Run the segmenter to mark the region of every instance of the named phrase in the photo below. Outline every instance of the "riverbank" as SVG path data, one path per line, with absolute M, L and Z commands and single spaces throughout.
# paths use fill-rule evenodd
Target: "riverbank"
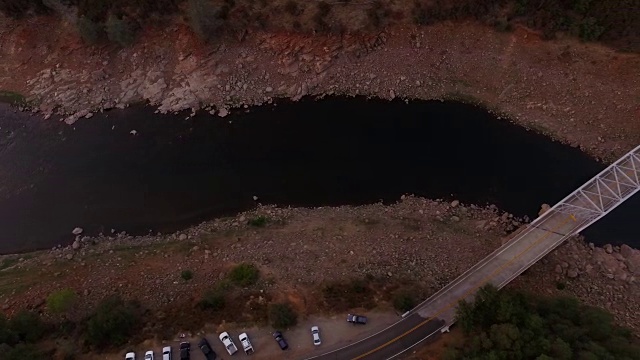
M 375 290 L 358 295 L 357 308 L 388 310 L 397 291 L 408 289 L 420 299 L 427 297 L 455 278 L 505 241 L 507 233 L 522 225 L 522 221 L 493 207 L 466 206 L 457 202 L 442 202 L 404 196 L 398 203 L 389 206 L 378 204 L 353 207 L 291 208 L 262 207 L 235 217 L 210 221 L 176 234 L 134 237 L 123 234 L 93 238 L 80 236 L 71 246 L 35 253 L 3 257 L 0 275 L 0 303 L 3 311 L 11 315 L 22 308 L 35 309 L 56 318 L 46 310 L 45 300 L 50 293 L 62 289 L 72 289 L 79 297 L 72 317 L 81 318 L 92 311 L 101 299 L 114 293 L 139 301 L 150 310 L 144 331 L 135 339 L 171 339 L 181 331 L 198 331 L 208 323 L 224 323 L 228 326 L 264 321 L 264 309 L 247 299 L 262 299 L 260 304 L 281 301 L 290 301 L 303 319 L 309 316 L 325 316 L 354 307 L 326 301 L 326 285 L 346 284 L 359 278 Z M 638 331 L 640 305 L 636 300 L 640 294 L 640 251 L 625 246 L 597 248 L 575 238 L 555 251 L 510 285 L 553 295 L 563 294 L 576 296 L 586 303 L 610 310 L 619 322 Z M 243 262 L 255 264 L 259 268 L 261 281 L 255 286 L 227 294 L 231 308 L 203 319 L 197 311 L 186 311 L 198 303 L 206 291 L 222 283 L 233 266 Z M 180 276 L 186 269 L 192 272 L 192 278 L 186 281 Z
M 584 44 L 572 39 L 542 41 L 539 35 L 520 27 L 509 33 L 497 33 L 493 29 L 474 24 L 438 24 L 426 27 L 396 28 L 370 35 L 316 36 L 286 33 L 249 33 L 240 40 L 227 37 L 212 45 L 204 45 L 183 25 L 146 29 L 136 44 L 123 50 L 108 46 L 91 47 L 83 44 L 71 25 L 52 17 L 38 17 L 25 24 L 6 20 L 0 23 L 0 46 L 3 63 L 0 67 L 0 83 L 4 89 L 20 93 L 46 118 L 58 112 L 69 125 L 105 109 L 126 107 L 130 103 L 148 101 L 162 112 L 203 109 L 220 116 L 279 98 L 299 99 L 304 96 L 322 96 L 328 94 L 362 95 L 385 98 L 430 99 L 456 98 L 480 103 L 523 126 L 537 130 L 603 159 L 613 160 L 640 142 L 640 106 L 636 95 L 640 92 L 640 56 L 619 53 L 596 44 Z

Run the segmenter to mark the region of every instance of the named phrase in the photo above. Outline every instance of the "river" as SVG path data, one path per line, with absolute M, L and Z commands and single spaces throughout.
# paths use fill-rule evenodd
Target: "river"
M 457 199 L 465 203 L 492 204 L 517 215 L 535 217 L 542 203 L 553 204 L 605 167 L 576 149 L 495 117 L 481 108 L 454 102 L 424 101 L 406 102 L 333 97 L 317 101 L 311 99 L 233 111 L 231 115 L 221 118 L 202 112 L 187 120 L 187 114 L 171 115 L 154 114 L 152 107 L 139 106 L 99 114 L 70 126 L 51 119 L 47 120 L 0 105 L 0 254 L 46 248 L 72 241 L 71 230 L 78 225 L 88 234 L 108 233 L 113 229 L 135 234 L 175 231 L 203 220 L 237 213 L 255 206 L 254 195 L 260 203 L 290 206 L 354 205 L 381 201 L 394 202 L 407 193 L 430 198 Z M 631 199 L 584 233 L 589 242 L 638 245 L 633 216 L 640 207 L 640 199 Z

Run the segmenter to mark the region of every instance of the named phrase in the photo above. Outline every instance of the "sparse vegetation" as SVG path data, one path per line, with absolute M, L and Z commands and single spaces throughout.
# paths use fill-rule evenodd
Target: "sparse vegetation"
M 135 28 L 131 21 L 127 19 L 121 19 L 115 16 L 110 16 L 106 24 L 106 32 L 109 40 L 123 47 L 129 46 L 134 42 L 135 38 Z
M 53 292 L 46 299 L 47 309 L 54 314 L 60 314 L 68 312 L 75 303 L 77 299 L 76 293 L 71 289 L 64 289 Z
M 272 326 L 277 329 L 281 329 L 288 328 L 297 324 L 297 315 L 289 303 L 278 303 L 269 305 L 269 319 Z
M 82 16 L 83 17 L 78 18 L 76 25 L 79 33 L 82 39 L 86 42 L 90 44 L 96 44 L 100 40 L 103 29 L 102 25 L 86 17 Z
M 403 313 L 408 311 L 414 308 L 416 304 L 416 300 L 413 294 L 406 290 L 402 290 L 394 294 L 393 301 L 394 308 L 399 311 Z
M 211 41 L 221 28 L 223 24 L 223 17 L 227 15 L 222 10 L 222 8 L 217 7 L 207 0 L 189 0 L 188 5 L 188 17 L 191 28 L 198 37 L 205 41 Z
M 446 359 L 618 359 L 640 360 L 640 346 L 629 330 L 616 326 L 612 315 L 603 310 L 579 304 L 578 299 L 565 297 L 553 298 L 543 298 L 524 293 L 504 290 L 500 292 L 493 286 L 485 286 L 478 293 L 473 303 L 461 302 L 457 310 L 458 323 L 462 328 L 467 337 L 464 341 L 448 349 Z
M 255 265 L 246 263 L 242 263 L 237 265 L 230 271 L 229 275 L 229 279 L 235 284 L 240 286 L 247 287 L 252 285 L 256 283 L 259 278 L 259 269 Z
M 199 306 L 204 309 L 215 311 L 223 310 L 226 305 L 226 300 L 223 292 L 219 289 L 214 289 L 206 291 L 202 299 L 199 303 Z
M 248 224 L 251 226 L 258 227 L 263 227 L 267 224 L 269 220 L 266 216 L 261 215 L 254 218 L 248 220 Z
M 101 28 L 110 18 L 127 19 L 127 23 L 119 24 L 111 36 L 117 44 L 130 44 L 136 31 L 128 26 L 184 11 L 193 31 L 204 40 L 211 41 L 224 30 L 239 30 L 254 26 L 264 28 L 271 24 L 278 29 L 283 27 L 310 31 L 342 31 L 344 26 L 339 19 L 367 17 L 369 28 L 380 28 L 392 23 L 399 23 L 407 16 L 416 24 L 426 25 L 449 20 L 456 21 L 475 20 L 494 27 L 500 31 L 509 31 L 515 24 L 522 24 L 543 33 L 546 38 L 554 38 L 558 32 L 565 32 L 577 36 L 586 41 L 600 40 L 626 50 L 640 51 L 640 23 L 636 18 L 640 10 L 640 1 L 632 0 L 595 1 L 591 0 L 548 0 L 543 2 L 530 0 L 420 0 L 397 2 L 375 0 L 369 3 L 353 2 L 346 0 L 327 2 L 317 1 L 309 16 L 303 16 L 306 3 L 301 0 L 273 2 L 250 0 L 135 0 L 128 2 L 101 0 L 63 0 L 60 6 L 77 8 L 79 17 L 78 28 L 84 40 L 90 42 L 100 38 Z M 19 18 L 35 14 L 56 13 L 60 15 L 59 6 L 51 6 L 50 0 L 0 0 L 0 11 L 10 17 Z M 346 25 L 353 31 L 361 30 L 363 24 L 354 23 Z M 282 11 L 290 16 L 278 16 Z
M 358 307 L 369 308 L 374 308 L 374 293 L 370 285 L 371 280 L 365 279 L 355 279 L 345 282 L 331 282 L 325 285 L 322 289 L 323 300 L 327 308 L 333 311 L 345 311 L 349 309 Z
M 188 281 L 192 279 L 193 277 L 193 273 L 192 271 L 187 269 L 188 270 L 183 270 L 181 273 L 181 278 L 186 281 Z
M 130 336 L 137 330 L 137 326 L 140 322 L 140 308 L 138 304 L 134 302 L 126 302 L 118 296 L 112 296 L 102 301 L 98 306 L 95 312 L 88 320 L 86 338 L 87 342 L 93 346 L 100 349 L 110 346 L 118 346 L 126 343 Z

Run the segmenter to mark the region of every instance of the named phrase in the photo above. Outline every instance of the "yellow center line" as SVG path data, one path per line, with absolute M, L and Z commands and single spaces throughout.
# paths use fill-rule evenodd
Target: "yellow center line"
M 365 353 L 352 359 L 355 360 L 361 359 L 384 348 L 411 333 L 422 326 L 438 317 L 442 313 L 457 305 L 459 301 L 467 297 L 472 292 L 478 289 L 522 256 L 548 237 L 552 235 L 555 231 L 562 227 L 571 220 L 576 221 L 576 218 L 571 214 L 567 219 L 557 226 L 547 232 L 533 243 L 500 267 L 484 278 L 475 286 L 469 289 L 462 295 L 441 308 L 434 314 L 409 330 L 393 339 Z

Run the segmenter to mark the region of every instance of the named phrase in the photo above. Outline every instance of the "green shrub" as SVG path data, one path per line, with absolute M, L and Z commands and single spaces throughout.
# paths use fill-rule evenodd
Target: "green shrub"
M 71 289 L 64 289 L 53 292 L 47 298 L 46 302 L 48 310 L 53 313 L 58 314 L 65 313 L 75 304 L 77 297 L 75 292 Z
M 198 37 L 205 41 L 211 41 L 221 28 L 223 24 L 223 17 L 226 17 L 221 8 L 214 6 L 209 0 L 189 0 L 187 12 L 188 13 L 189 23 L 192 29 Z
M 224 294 L 218 289 L 209 290 L 204 294 L 203 298 L 200 302 L 199 305 L 202 309 L 206 309 L 216 311 L 222 310 L 226 306 L 226 302 Z
M 285 303 L 278 303 L 269 305 L 269 319 L 273 327 L 277 329 L 280 328 L 286 328 L 297 325 L 297 315 L 290 305 L 291 304 Z
M 134 42 L 135 38 L 135 27 L 129 20 L 125 19 L 120 19 L 114 16 L 110 16 L 106 24 L 106 32 L 109 40 L 123 47 L 129 46 Z
M 103 30 L 102 25 L 86 17 L 83 16 L 77 19 L 76 25 L 79 33 L 82 39 L 86 42 L 90 44 L 94 44 L 98 42 L 101 36 Z
M 20 343 L 12 347 L 6 344 L 0 344 L 0 354 L 2 354 L 1 358 L 4 360 L 44 360 L 48 358 L 39 350 L 37 346 L 33 344 Z
M 393 304 L 395 309 L 404 313 L 414 308 L 415 306 L 415 298 L 412 294 L 407 291 L 403 291 L 398 293 L 394 295 Z
M 264 216 L 261 215 L 261 216 L 256 217 L 249 220 L 248 223 L 250 225 L 256 227 L 263 227 L 267 224 L 268 220 L 268 218 Z
M 118 296 L 112 296 L 102 301 L 98 306 L 95 312 L 89 319 L 87 325 L 87 339 L 88 343 L 98 348 L 104 348 L 108 346 L 119 346 L 125 344 L 129 338 L 137 328 L 140 317 L 139 306 L 132 302 L 125 302 Z
M 13 330 L 10 326 L 10 322 L 4 314 L 0 314 L 0 344 L 6 344 L 11 345 L 15 344 L 19 341 L 18 336 Z
M 186 281 L 187 281 L 193 278 L 193 272 L 190 270 L 183 270 L 181 273 L 181 278 Z
M 46 330 L 46 326 L 38 314 L 26 310 L 22 310 L 12 317 L 9 323 L 9 327 L 17 336 L 20 341 L 30 343 L 36 342 L 42 338 Z
M 232 269 L 229 274 L 229 279 L 237 285 L 245 287 L 250 286 L 256 283 L 259 277 L 259 270 L 255 265 L 246 263 L 241 263 Z

